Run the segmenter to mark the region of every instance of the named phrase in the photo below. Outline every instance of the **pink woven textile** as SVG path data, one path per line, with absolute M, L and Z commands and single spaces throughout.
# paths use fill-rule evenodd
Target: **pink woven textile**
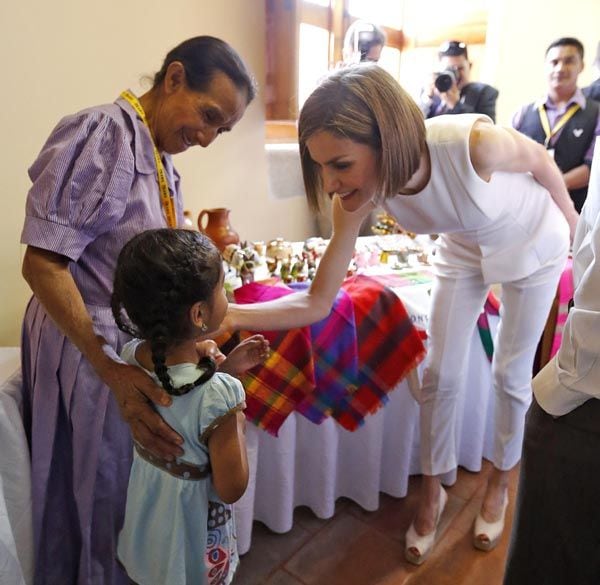
M 569 303 L 573 297 L 574 291 L 572 268 L 572 258 L 569 258 L 560 278 L 558 288 L 558 310 L 553 341 L 549 357 L 552 358 L 557 352 L 560 346 L 565 323 L 568 315 L 568 308 Z

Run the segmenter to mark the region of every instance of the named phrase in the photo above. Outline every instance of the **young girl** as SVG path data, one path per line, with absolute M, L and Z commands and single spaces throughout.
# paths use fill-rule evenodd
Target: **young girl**
M 136 443 L 128 489 L 124 525 L 119 537 L 118 557 L 132 580 L 140 585 L 230 584 L 238 563 L 232 509 L 230 505 L 243 495 L 248 482 L 248 467 L 244 433 L 244 391 L 238 379 L 216 370 L 216 362 L 200 349 L 199 338 L 220 327 L 228 305 L 223 286 L 224 277 L 220 253 L 207 238 L 198 232 L 179 229 L 158 229 L 143 232 L 128 242 L 121 251 L 117 262 L 112 299 L 112 311 L 119 328 L 133 335 L 134 339 L 125 345 L 121 354 L 125 362 L 146 368 L 174 399 L 170 407 L 156 407 L 164 420 L 184 438 L 184 455 L 173 461 L 159 459 Z M 263 361 L 268 353 L 268 344 L 262 336 L 253 336 L 235 348 L 220 366 L 221 370 L 240 372 Z

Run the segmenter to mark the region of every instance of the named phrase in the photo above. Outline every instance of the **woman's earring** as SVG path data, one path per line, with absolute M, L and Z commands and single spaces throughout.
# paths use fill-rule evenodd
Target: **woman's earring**
M 200 328 L 203 333 L 207 331 L 208 327 L 206 324 L 207 323 L 202 323 L 202 326 L 201 324 Z

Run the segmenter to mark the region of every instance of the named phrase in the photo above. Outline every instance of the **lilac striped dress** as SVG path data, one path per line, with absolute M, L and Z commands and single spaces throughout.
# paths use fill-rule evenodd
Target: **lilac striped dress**
M 25 404 L 25 419 L 31 442 L 36 584 L 117 585 L 128 581 L 115 561 L 117 536 L 122 524 L 133 447 L 128 426 L 120 417 L 115 399 L 74 345 L 58 329 L 34 296 L 27 307 L 22 332 L 22 361 Z M 69 257 L 70 270 L 98 332 L 118 353 L 128 338 L 115 325 L 110 308 L 113 274 L 119 250 L 131 237 L 145 229 L 167 226 L 159 196 L 150 134 L 127 102 L 119 98 L 115 103 L 92 108 L 63 119 L 54 130 L 28 172 L 33 184 L 27 198 L 26 217 L 20 242 Z M 178 175 L 168 155 L 163 158 L 168 181 L 175 198 L 178 223 L 183 219 Z

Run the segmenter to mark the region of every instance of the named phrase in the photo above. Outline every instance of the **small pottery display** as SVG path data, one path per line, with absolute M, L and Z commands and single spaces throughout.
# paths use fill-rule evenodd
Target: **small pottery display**
M 282 261 L 289 261 L 293 254 L 293 248 L 290 242 L 284 240 L 284 239 L 279 237 L 274 240 L 270 241 L 267 246 L 266 253 L 267 258 Z
M 229 244 L 223 249 L 222 254 L 224 260 L 237 274 L 241 278 L 242 284 L 254 281 L 254 275 L 257 268 L 262 262 L 261 258 L 254 247 L 245 242 L 241 245 L 235 244 Z
M 377 221 L 375 225 L 371 226 L 371 231 L 377 235 L 388 235 L 401 233 L 406 234 L 413 239 L 417 236 L 415 234 L 407 231 L 398 223 L 394 217 L 384 212 L 377 215 Z
M 229 222 L 229 218 L 230 210 L 225 208 L 206 209 L 201 211 L 198 217 L 198 226 L 199 230 L 208 236 L 214 242 L 218 249 L 222 252 L 228 244 L 239 244 L 240 240 L 239 236 L 236 231 L 232 228 Z M 206 217 L 206 222 L 203 221 Z

